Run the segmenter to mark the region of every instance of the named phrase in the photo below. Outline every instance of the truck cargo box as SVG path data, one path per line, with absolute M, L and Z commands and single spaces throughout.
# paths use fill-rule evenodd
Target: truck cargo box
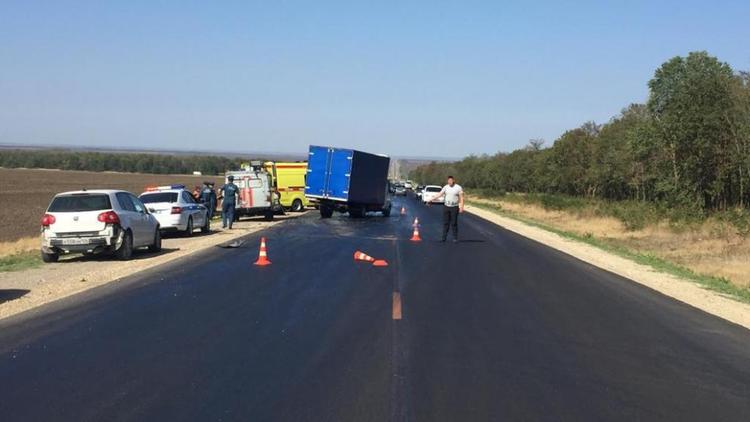
M 382 209 L 389 204 L 387 178 L 390 160 L 387 156 L 377 155 L 351 149 L 337 148 L 311 145 L 309 149 L 308 169 L 305 192 L 306 197 L 315 198 L 325 203 L 333 204 L 342 212 L 341 206 L 356 207 L 361 207 L 369 211 Z

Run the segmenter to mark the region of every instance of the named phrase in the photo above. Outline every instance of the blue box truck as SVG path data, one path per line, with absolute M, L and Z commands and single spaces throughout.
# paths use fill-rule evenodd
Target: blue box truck
M 305 191 L 305 196 L 318 202 L 321 218 L 330 218 L 334 211 L 347 212 L 353 217 L 364 217 L 368 211 L 382 212 L 384 216 L 390 216 L 391 204 L 388 186 L 389 157 L 350 149 L 311 145 L 309 149 L 308 166 Z

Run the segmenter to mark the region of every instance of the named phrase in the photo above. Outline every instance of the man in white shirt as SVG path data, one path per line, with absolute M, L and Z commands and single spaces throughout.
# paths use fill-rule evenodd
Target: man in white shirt
M 443 223 L 442 243 L 446 241 L 449 229 L 452 225 L 453 239 L 453 243 L 458 242 L 458 214 L 464 212 L 464 194 L 461 186 L 455 183 L 453 176 L 448 176 L 447 185 L 444 186 L 439 194 L 432 198 L 431 203 L 444 196 Z

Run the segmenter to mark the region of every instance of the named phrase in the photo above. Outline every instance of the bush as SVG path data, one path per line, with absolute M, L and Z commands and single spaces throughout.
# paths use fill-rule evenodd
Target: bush
M 658 210 L 650 204 L 644 202 L 632 201 L 623 201 L 619 202 L 608 202 L 602 207 L 605 207 L 605 213 L 620 220 L 628 231 L 640 230 L 646 227 L 650 223 L 656 223 L 660 218 Z

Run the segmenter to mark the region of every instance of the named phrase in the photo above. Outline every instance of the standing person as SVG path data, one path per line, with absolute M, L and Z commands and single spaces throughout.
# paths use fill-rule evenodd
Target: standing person
M 430 204 L 444 196 L 443 221 L 442 243 L 446 241 L 449 229 L 452 225 L 453 239 L 453 243 L 458 242 L 458 214 L 464 212 L 464 193 L 462 187 L 455 182 L 454 176 L 448 176 L 446 184 L 438 195 L 431 199 Z
M 222 228 L 227 228 L 231 229 L 234 221 L 235 208 L 240 191 L 239 187 L 233 183 L 234 176 L 230 175 L 227 178 L 228 183 L 224 184 L 220 189 L 222 193 Z
M 204 186 L 201 192 L 201 202 L 208 208 L 207 217 L 208 219 L 212 219 L 216 208 L 217 198 L 216 194 L 213 188 L 213 183 L 209 182 L 204 182 Z

